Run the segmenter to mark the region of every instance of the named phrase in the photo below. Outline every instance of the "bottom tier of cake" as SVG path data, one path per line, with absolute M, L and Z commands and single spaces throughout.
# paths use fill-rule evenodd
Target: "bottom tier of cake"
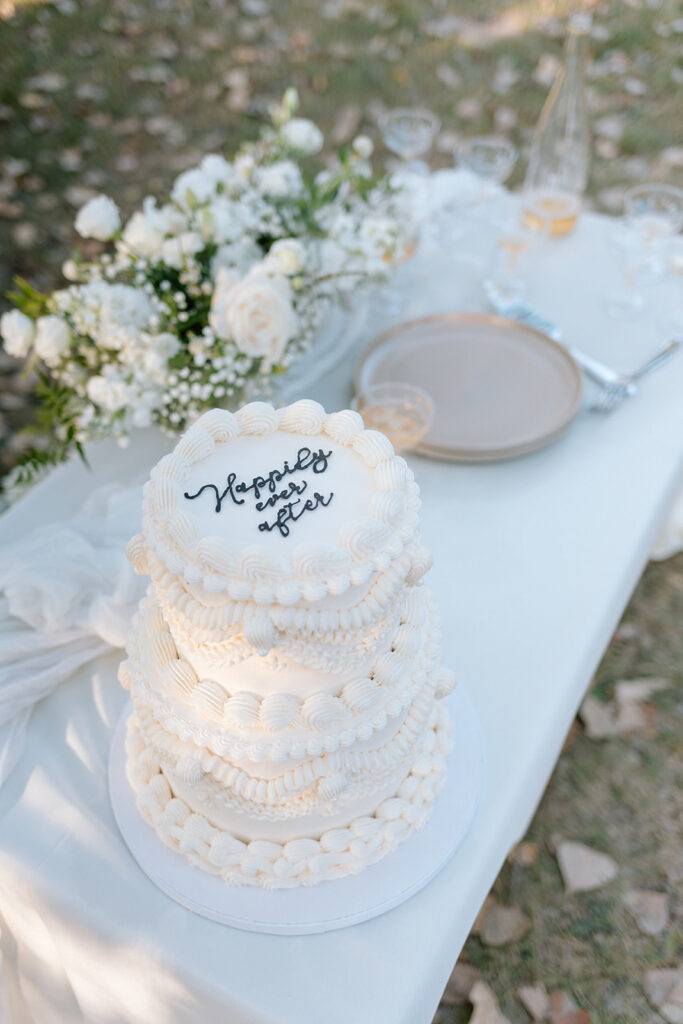
M 356 818 L 343 827 L 327 829 L 317 838 L 294 839 L 285 843 L 257 839 L 245 841 L 214 825 L 206 814 L 194 812 L 185 800 L 174 793 L 154 753 L 144 742 L 135 713 L 129 718 L 126 741 L 127 775 L 135 794 L 139 811 L 164 843 L 201 868 L 222 877 L 227 884 L 256 886 L 271 889 L 310 885 L 355 874 L 392 851 L 399 843 L 424 826 L 445 780 L 447 756 L 450 752 L 452 724 L 443 701 L 436 701 L 411 768 L 392 797 L 382 799 L 372 814 Z

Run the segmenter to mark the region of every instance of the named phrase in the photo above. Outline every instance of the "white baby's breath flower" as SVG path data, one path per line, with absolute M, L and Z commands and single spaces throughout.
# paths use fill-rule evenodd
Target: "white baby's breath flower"
M 303 156 L 312 155 L 319 152 L 322 148 L 324 140 L 322 132 L 312 121 L 304 118 L 291 118 L 281 128 L 282 137 L 286 145 L 297 153 Z
M 35 350 L 38 356 L 50 365 L 58 362 L 60 358 L 69 347 L 71 340 L 71 334 L 68 324 L 59 316 L 49 315 L 38 319 L 36 327 Z
M 4 313 L 0 319 L 0 333 L 3 339 L 5 349 L 8 354 L 16 358 L 22 358 L 27 355 L 35 338 L 36 330 L 34 323 L 31 319 L 17 309 Z
M 154 310 L 150 297 L 143 290 L 123 284 L 104 284 L 101 294 L 101 301 L 100 314 L 102 319 L 112 321 L 119 325 L 141 329 L 148 325 Z
M 232 201 L 221 195 L 206 208 L 208 230 L 206 235 L 219 244 L 235 242 L 244 237 L 245 231 L 243 212 L 243 205 L 238 201 Z
M 104 195 L 100 195 L 90 200 L 79 210 L 75 222 L 76 231 L 84 238 L 92 238 L 103 241 L 109 241 L 120 228 L 121 224 L 118 208 L 112 199 Z
M 248 153 L 242 153 L 237 156 L 234 162 L 234 167 L 237 178 L 242 182 L 245 183 L 249 180 L 255 167 L 255 161 L 252 155 Z
M 280 274 L 286 276 L 293 276 L 303 269 L 305 258 L 305 251 L 301 242 L 294 238 L 278 239 L 274 242 L 264 262 L 264 267 L 268 273 Z
M 152 346 L 167 360 L 176 355 L 180 348 L 180 342 L 177 336 L 170 332 L 163 332 L 152 339 Z
M 211 265 L 212 276 L 216 279 L 220 269 L 224 268 L 239 271 L 241 277 L 255 263 L 262 258 L 262 251 L 256 242 L 247 237 L 240 241 L 219 246 L 214 255 Z
M 374 149 L 374 145 L 371 139 L 364 135 L 359 135 L 352 141 L 352 148 L 355 154 L 362 159 L 366 160 L 370 158 Z
M 134 406 L 130 417 L 132 425 L 138 428 L 145 428 L 150 426 L 153 421 L 153 413 L 159 402 L 159 395 L 157 391 L 147 389 L 142 391 L 136 395 Z
M 226 293 L 224 319 L 229 331 L 229 335 L 239 350 L 252 358 L 261 357 L 268 366 L 272 366 L 283 354 L 287 344 L 297 333 L 299 323 L 291 302 L 291 291 L 288 281 L 281 277 L 270 277 L 257 267 Z M 221 336 L 213 323 L 217 335 Z

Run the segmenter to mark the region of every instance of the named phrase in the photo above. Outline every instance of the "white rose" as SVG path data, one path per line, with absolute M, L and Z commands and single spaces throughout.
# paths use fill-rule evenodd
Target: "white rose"
M 165 240 L 161 248 L 161 261 L 171 267 L 181 270 L 189 258 L 204 248 L 205 243 L 200 234 L 196 232 L 183 232 L 179 236 Z
M 256 185 L 263 194 L 277 198 L 295 195 L 301 191 L 302 183 L 301 172 L 294 162 L 285 160 L 277 162 L 267 166 L 257 168 L 255 172 Z
M 215 336 L 223 340 L 231 338 L 231 332 L 227 316 L 227 303 L 228 297 L 233 288 L 244 278 L 233 266 L 222 266 L 217 269 L 209 317 L 209 323 Z
M 150 217 L 141 211 L 136 211 L 123 229 L 122 240 L 126 248 L 130 250 L 134 255 L 140 255 L 152 259 L 158 256 L 164 237 L 163 233 Z
M 226 184 L 234 178 L 235 174 L 233 166 L 220 155 L 216 154 L 207 154 L 203 159 L 200 166 L 201 171 L 218 184 Z
M 362 135 L 355 137 L 352 143 L 352 148 L 359 158 L 366 160 L 370 158 L 374 149 L 374 145 L 372 141 L 369 137 Z
M 296 239 L 290 238 L 277 240 L 272 246 L 264 262 L 265 267 L 269 273 L 281 274 L 287 276 L 295 275 L 302 270 L 305 260 L 305 251 L 303 245 Z
M 49 315 L 38 319 L 35 341 L 35 350 L 38 356 L 49 364 L 56 363 L 61 355 L 68 349 L 71 341 L 71 336 L 68 324 L 60 317 Z
M 27 355 L 35 338 L 36 330 L 33 321 L 18 310 L 13 310 L 2 315 L 0 319 L 0 333 L 4 341 L 4 347 L 8 354 L 16 358 L 22 358 Z
M 115 412 L 127 405 L 129 396 L 127 386 L 119 379 L 115 378 L 109 379 L 104 376 L 98 375 L 90 378 L 86 385 L 86 391 L 91 402 L 108 411 Z
M 194 168 L 183 173 L 175 181 L 171 195 L 173 200 L 181 206 L 191 209 L 196 205 L 201 205 L 212 199 L 216 192 L 216 180 L 200 168 Z
M 281 130 L 282 136 L 285 142 L 290 148 L 303 155 L 313 155 L 322 149 L 324 138 L 322 132 L 312 121 L 302 118 L 293 118 L 284 124 Z
M 103 241 L 110 240 L 119 229 L 121 224 L 118 208 L 112 199 L 104 195 L 100 195 L 88 201 L 79 211 L 75 221 L 75 229 L 83 238 L 92 238 Z
M 268 277 L 260 268 L 254 270 L 228 292 L 225 301 L 225 318 L 231 337 L 240 351 L 253 358 L 262 357 L 266 366 L 270 366 L 282 356 L 288 341 L 294 337 L 298 329 L 298 319 L 292 305 L 290 284 L 286 279 Z

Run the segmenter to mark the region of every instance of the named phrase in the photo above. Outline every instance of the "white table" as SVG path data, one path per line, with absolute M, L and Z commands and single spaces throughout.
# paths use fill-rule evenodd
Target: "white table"
M 318 936 L 287 938 L 241 933 L 192 915 L 156 890 L 136 866 L 116 830 L 107 796 L 106 768 L 109 739 L 125 695 L 115 684 L 116 657 L 106 658 L 65 685 L 34 712 L 26 752 L 0 795 L 0 901 L 3 960 L 11 987 L 16 950 L 24 997 L 39 1024 L 82 1020 L 92 1024 L 223 1021 L 237 1024 L 356 1024 L 428 1024 L 474 918 L 512 843 L 522 836 L 548 780 L 573 715 L 646 562 L 655 535 L 679 484 L 683 467 L 683 356 L 642 384 L 640 394 L 610 417 L 584 413 L 562 440 L 540 453 L 502 465 L 462 466 L 412 459 L 423 494 L 423 535 L 436 556 L 429 582 L 445 615 L 445 656 L 473 697 L 483 724 L 489 762 L 480 809 L 469 835 L 446 868 L 425 890 L 391 913 L 353 928 Z M 535 278 L 531 300 L 566 327 L 568 338 L 600 358 L 629 369 L 664 340 L 654 317 L 620 323 L 606 319 L 600 295 L 610 277 L 603 219 L 585 216 L 572 237 L 551 244 Z M 75 462 L 59 471 L 1 521 L 0 543 L 37 523 L 69 514 L 94 482 Z M 451 266 L 442 258 L 413 265 L 421 285 L 411 291 L 410 315 L 459 308 L 485 308 L 472 273 Z M 105 445 L 94 480 L 120 479 L 151 463 L 164 446 L 153 434 L 126 451 Z M 352 358 L 308 392 L 331 407 L 343 405 L 348 398 Z M 658 309 L 680 300 L 680 282 L 672 279 L 652 291 Z M 29 1021 L 17 1008 L 15 1021 Z

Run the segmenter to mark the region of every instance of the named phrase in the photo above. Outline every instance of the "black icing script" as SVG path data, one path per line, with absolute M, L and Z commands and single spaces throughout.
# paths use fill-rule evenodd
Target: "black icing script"
M 309 469 L 318 476 L 327 470 L 332 451 L 325 451 L 321 448 L 316 451 L 303 447 L 298 450 L 296 461 L 291 465 L 286 460 L 281 468 L 270 470 L 266 476 L 254 476 L 250 482 L 239 480 L 236 473 L 230 472 L 226 478 L 226 486 L 222 489 L 214 483 L 204 484 L 194 495 L 184 491 L 184 497 L 189 500 L 196 500 L 206 491 L 214 492 L 215 500 L 215 512 L 220 513 L 225 500 L 230 499 L 234 505 L 244 505 L 248 496 L 252 497 L 257 512 L 262 513 L 274 508 L 280 502 L 284 502 L 278 509 L 274 519 L 270 522 L 267 518 L 257 524 L 260 532 L 268 532 L 277 529 L 283 538 L 289 536 L 291 526 L 307 512 L 329 505 L 334 495 L 334 491 L 325 496 L 316 491 L 310 496 L 302 497 L 308 490 L 308 481 L 302 480 L 284 479 Z

